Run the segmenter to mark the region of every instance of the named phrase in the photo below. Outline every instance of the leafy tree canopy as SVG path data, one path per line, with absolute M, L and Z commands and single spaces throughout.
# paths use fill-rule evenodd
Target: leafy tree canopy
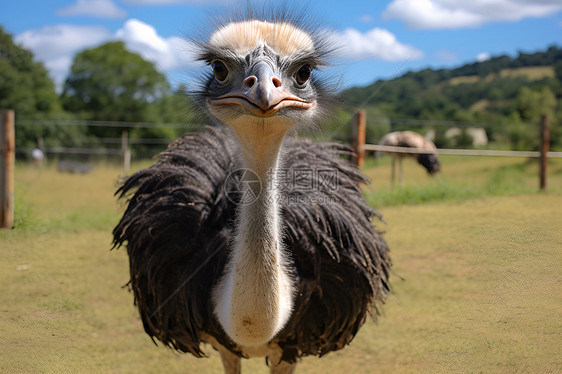
M 170 87 L 164 75 L 157 71 L 152 63 L 145 60 L 140 56 L 127 50 L 122 42 L 110 42 L 92 49 L 84 50 L 75 57 L 72 65 L 70 74 L 65 83 L 62 97 L 64 108 L 72 113 L 81 113 L 81 117 L 98 120 L 129 121 L 159 121 L 159 110 L 155 110 L 155 106 L 165 97 L 170 94 Z
M 41 63 L 33 61 L 33 53 L 17 45 L 13 41 L 12 35 L 8 33 L 0 26 L 0 109 L 13 109 L 22 117 L 44 117 L 51 113 L 60 111 L 60 106 L 53 82 L 49 77 L 47 71 Z

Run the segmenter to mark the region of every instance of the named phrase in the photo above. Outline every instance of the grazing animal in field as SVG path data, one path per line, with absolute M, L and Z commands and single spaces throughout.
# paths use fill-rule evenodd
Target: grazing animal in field
M 240 373 L 241 357 L 265 356 L 273 373 L 292 373 L 300 357 L 311 355 L 321 356 L 342 348 L 351 341 L 368 316 L 375 316 L 389 289 L 389 271 L 391 264 L 386 243 L 371 221 L 373 217 L 381 218 L 363 199 L 359 185 L 368 181 L 356 168 L 343 158 L 351 155 L 349 148 L 333 143 L 317 143 L 286 135 L 299 127 L 315 127 L 332 94 L 314 70 L 324 64 L 329 51 L 323 33 L 311 31 L 286 17 L 278 16 L 260 21 L 252 16 L 220 25 L 206 41 L 200 42 L 200 58 L 211 66 L 194 100 L 219 123 L 201 133 L 189 134 L 173 142 L 154 165 L 129 177 L 116 193 L 121 197 L 129 196 L 127 210 L 113 232 L 115 246 L 126 245 L 130 262 L 130 285 L 146 331 L 151 336 L 176 349 L 200 357 L 204 355 L 200 343 L 209 343 L 219 351 L 226 373 Z
M 403 185 L 403 174 L 402 159 L 405 157 L 411 157 L 416 159 L 418 163 L 424 167 L 431 176 L 440 171 L 441 167 L 437 154 L 437 148 L 430 140 L 416 133 L 409 131 L 397 131 L 386 134 L 380 141 L 378 145 L 411 148 L 418 151 L 427 151 L 427 153 L 406 153 L 390 152 L 386 151 L 382 152 L 378 152 L 378 154 L 390 154 L 392 159 L 391 172 L 391 184 L 395 184 L 396 175 L 395 171 L 396 167 L 396 161 L 398 161 L 399 175 L 399 184 Z

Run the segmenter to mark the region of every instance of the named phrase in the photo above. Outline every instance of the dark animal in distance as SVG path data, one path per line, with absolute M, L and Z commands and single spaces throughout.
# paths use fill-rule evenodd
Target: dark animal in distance
M 92 168 L 92 164 L 78 161 L 60 160 L 57 163 L 57 170 L 60 172 L 67 172 L 73 174 L 79 173 L 84 174 L 91 172 Z
M 379 142 L 379 145 L 397 147 L 404 147 L 413 149 L 424 153 L 403 153 L 383 151 L 377 153 L 377 155 L 388 154 L 392 157 L 391 174 L 391 182 L 394 186 L 396 177 L 395 169 L 397 159 L 399 166 L 399 184 L 403 184 L 403 173 L 402 160 L 406 157 L 412 157 L 427 170 L 428 174 L 433 175 L 441 170 L 441 166 L 437 154 L 437 149 L 433 143 L 428 139 L 419 134 L 409 131 L 397 131 L 386 134 Z
M 369 314 L 376 316 L 380 305 L 389 291 L 389 271 L 391 264 L 386 243 L 370 220 L 379 216 L 363 199 L 359 184 L 369 182 L 358 170 L 342 157 L 350 154 L 349 148 L 333 143 L 317 143 L 286 135 L 301 127 L 314 127 L 330 101 L 330 90 L 313 71 L 324 63 L 329 51 L 322 35 L 283 16 L 260 20 L 252 16 L 220 25 L 206 41 L 200 41 L 201 59 L 210 65 L 212 73 L 205 77 L 201 90 L 194 97 L 202 110 L 219 123 L 201 133 L 189 134 L 173 142 L 154 165 L 129 177 L 116 193 L 122 198 L 129 197 L 127 209 L 114 231 L 114 246 L 126 245 L 130 263 L 130 283 L 146 332 L 166 345 L 199 357 L 205 355 L 200 344 L 208 343 L 220 352 L 226 373 L 240 373 L 240 357 L 266 356 L 273 373 L 292 373 L 300 356 L 325 354 L 342 348 L 351 341 Z M 333 178 L 324 178 L 327 171 Z

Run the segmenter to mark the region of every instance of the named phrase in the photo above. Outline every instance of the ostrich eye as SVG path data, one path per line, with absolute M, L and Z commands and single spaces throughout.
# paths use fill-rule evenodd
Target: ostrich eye
M 229 72 L 227 68 L 223 62 L 221 61 L 216 60 L 211 63 L 212 65 L 214 75 L 217 80 L 221 83 L 222 83 L 228 78 Z
M 296 75 L 296 80 L 299 85 L 303 85 L 307 82 L 311 75 L 312 70 L 311 66 L 307 64 L 307 65 L 302 66 L 298 71 Z

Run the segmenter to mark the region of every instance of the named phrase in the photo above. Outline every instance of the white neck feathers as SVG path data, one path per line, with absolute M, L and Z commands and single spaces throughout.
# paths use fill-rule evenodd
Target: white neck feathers
M 293 300 L 293 286 L 291 282 L 281 241 L 275 172 L 278 164 L 279 152 L 285 131 L 273 136 L 262 137 L 263 126 L 256 125 L 255 129 L 240 131 L 235 131 L 242 147 L 245 167 L 251 171 L 244 174 L 244 178 L 254 178 L 256 174 L 261 180 L 261 190 L 257 191 L 257 185 L 249 180 L 242 179 L 242 194 L 250 192 L 256 199 L 239 206 L 237 227 L 231 253 L 223 276 L 214 290 L 215 314 L 228 335 L 238 344 L 244 346 L 255 346 L 267 343 L 282 329 L 291 315 Z

